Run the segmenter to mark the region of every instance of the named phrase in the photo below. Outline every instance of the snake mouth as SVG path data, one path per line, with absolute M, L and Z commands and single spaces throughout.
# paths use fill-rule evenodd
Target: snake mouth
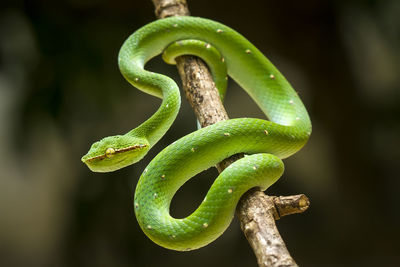
M 139 144 L 141 145 L 136 145 L 130 146 L 123 148 L 118 149 L 114 149 L 113 153 L 114 155 L 138 149 L 142 149 L 148 147 L 148 145 L 144 144 Z M 89 162 L 101 160 L 102 160 L 110 157 L 105 153 L 103 154 L 86 159 L 83 159 L 83 162 Z

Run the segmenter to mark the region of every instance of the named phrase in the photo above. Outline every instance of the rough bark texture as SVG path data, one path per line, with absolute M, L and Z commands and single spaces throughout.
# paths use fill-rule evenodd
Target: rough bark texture
M 240 219 L 241 227 L 254 252 L 257 257 L 258 266 L 298 266 L 288 252 L 284 242 L 281 237 L 275 224 L 274 214 L 276 210 L 272 198 L 267 196 L 263 192 L 256 190 L 251 190 L 242 197 L 237 209 L 237 213 Z
M 303 194 L 298 194 L 300 195 L 284 196 L 277 197 L 275 196 L 271 196 L 272 199 L 270 199 L 274 202 L 275 208 L 277 213 L 273 215 L 276 221 L 277 220 L 284 216 L 303 212 L 309 208 L 310 204 L 308 197 Z
M 193 109 L 195 114 L 199 121 L 201 126 L 204 127 L 215 123 L 219 121 L 229 119 L 225 109 L 220 100 L 219 94 L 215 87 L 212 77 L 205 63 L 199 58 L 191 56 L 187 56 L 183 57 L 178 57 L 176 60 L 179 73 L 181 77 L 186 97 Z
M 236 214 L 240 221 L 242 230 L 249 242 L 256 256 L 259 266 L 298 266 L 290 255 L 275 225 L 276 220 L 286 215 L 303 212 L 309 207 L 309 199 L 304 195 L 300 195 L 281 197 L 276 197 L 268 196 L 255 188 L 246 193 L 241 199 L 237 208 Z M 201 59 L 191 56 L 181 56 L 176 59 L 177 67 L 183 83 L 183 87 L 185 94 L 197 117 L 202 127 L 208 126 L 217 122 L 229 119 L 225 109 L 220 99 L 211 75 L 206 65 Z M 190 15 L 189 11 L 185 0 L 152 0 L 156 9 L 155 13 L 158 18 L 180 15 Z M 219 172 L 223 170 L 235 161 L 243 156 L 242 153 L 231 157 L 221 162 L 216 166 Z
M 163 18 L 171 16 L 176 16 L 180 15 L 182 16 L 186 15 L 190 15 L 190 13 L 187 5 L 186 0 L 152 0 L 153 3 L 155 7 L 155 14 L 158 19 Z

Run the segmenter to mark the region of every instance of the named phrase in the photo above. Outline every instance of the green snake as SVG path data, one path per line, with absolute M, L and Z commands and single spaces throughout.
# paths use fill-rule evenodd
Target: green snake
M 240 85 L 254 100 L 269 119 L 241 118 L 223 121 L 198 130 L 179 139 L 161 151 L 149 164 L 141 175 L 136 188 L 134 199 L 135 214 L 141 228 L 148 237 L 156 243 L 166 248 L 176 250 L 193 250 L 206 245 L 221 235 L 229 225 L 240 197 L 251 188 L 257 187 L 264 191 L 281 176 L 284 168 L 281 159 L 288 157 L 303 147 L 311 134 L 311 123 L 306 110 L 299 97 L 285 78 L 259 50 L 240 34 L 228 27 L 212 20 L 188 16 L 164 18 L 148 24 L 138 30 L 127 39 L 120 50 L 118 61 L 121 72 L 128 82 L 142 91 L 163 99 L 161 105 L 151 117 L 136 128 L 123 135 L 107 137 L 93 144 L 82 160 L 93 172 L 107 172 L 116 170 L 132 164 L 142 159 L 153 145 L 164 135 L 175 119 L 180 107 L 180 97 L 179 88 L 173 80 L 166 76 L 148 71 L 144 69 L 146 62 L 164 51 L 164 59 L 170 63 L 174 63 L 174 57 L 185 54 L 195 55 L 205 60 L 211 71 L 222 98 L 225 92 L 227 78 L 226 73 Z M 217 177 L 200 206 L 187 218 L 172 218 L 169 212 L 170 204 L 175 193 L 185 182 L 198 173 L 237 153 L 245 153 L 245 157 L 235 162 L 228 167 Z

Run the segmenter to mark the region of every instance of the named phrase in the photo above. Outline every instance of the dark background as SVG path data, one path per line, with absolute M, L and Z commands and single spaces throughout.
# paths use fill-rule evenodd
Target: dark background
M 184 99 L 181 112 L 172 128 L 141 163 L 114 173 L 100 174 L 90 172 L 80 161 L 92 142 L 109 135 L 124 133 L 140 124 L 156 110 L 160 101 L 132 88 L 120 75 L 117 65 L 117 54 L 122 43 L 134 30 L 155 19 L 152 1 L 92 0 L 47 1 L 43 0 L 2 2 L 0 14 L 0 266 L 256 266 L 256 260 L 235 219 L 227 231 L 216 241 L 204 248 L 190 252 L 169 251 L 154 244 L 142 233 L 135 219 L 132 202 L 135 185 L 142 170 L 161 149 L 174 140 L 196 129 L 194 116 Z M 291 254 L 301 266 L 396 266 L 400 260 L 399 174 L 400 134 L 399 115 L 400 93 L 400 0 L 342 1 L 216 1 L 188 1 L 192 15 L 210 18 L 228 25 L 242 33 L 272 60 L 299 92 L 312 118 L 313 133 L 307 147 L 285 161 L 286 171 L 283 177 L 268 190 L 269 194 L 286 195 L 304 193 L 311 199 L 311 208 L 303 214 L 282 218 L 277 224 Z M 216 170 L 209 170 L 198 179 L 193 179 L 179 191 L 173 202 L 173 216 L 187 216 L 200 203 L 216 174 Z M 264 117 L 256 106 L 231 80 L 226 105 L 230 117 Z M 149 69 L 172 76 L 179 82 L 175 67 L 166 65 L 158 58 L 149 62 Z

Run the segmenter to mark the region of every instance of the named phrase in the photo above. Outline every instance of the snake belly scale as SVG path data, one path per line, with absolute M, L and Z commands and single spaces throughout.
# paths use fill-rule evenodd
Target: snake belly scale
M 305 145 L 311 133 L 311 123 L 306 110 L 297 94 L 282 75 L 259 50 L 240 34 L 225 25 L 206 19 L 194 17 L 170 17 L 150 23 L 133 33 L 125 42 L 120 51 L 118 60 L 121 73 L 132 85 L 145 92 L 163 99 L 160 108 L 147 120 L 139 126 L 125 134 L 108 137 L 94 143 L 82 160 L 92 170 L 98 172 L 113 171 L 132 164 L 142 159 L 148 151 L 168 130 L 176 117 L 180 106 L 179 88 L 171 78 L 144 69 L 146 62 L 155 56 L 160 54 L 170 46 L 178 50 L 177 54 L 194 54 L 203 57 L 213 71 L 214 78 L 219 85 L 224 78 L 224 68 L 221 72 L 221 61 L 229 74 L 253 99 L 269 119 L 241 118 L 223 121 L 196 131 L 176 141 L 164 149 L 151 161 L 142 174 L 137 185 L 134 198 L 135 214 L 140 226 L 146 235 L 156 243 L 166 248 L 177 250 L 193 250 L 206 245 L 220 236 L 229 225 L 240 197 L 249 189 L 255 187 L 265 190 L 281 176 L 284 168 L 281 160 L 295 153 Z M 172 198 L 178 189 L 191 177 L 236 153 L 246 153 L 245 157 L 235 162 L 228 167 L 217 177 L 200 206 L 187 218 L 174 218 L 170 216 L 169 209 Z M 185 40 L 192 44 L 199 41 L 198 47 L 193 50 L 186 49 Z M 211 46 L 217 50 L 214 56 L 206 57 L 206 52 Z M 224 88 L 218 88 L 223 98 Z

